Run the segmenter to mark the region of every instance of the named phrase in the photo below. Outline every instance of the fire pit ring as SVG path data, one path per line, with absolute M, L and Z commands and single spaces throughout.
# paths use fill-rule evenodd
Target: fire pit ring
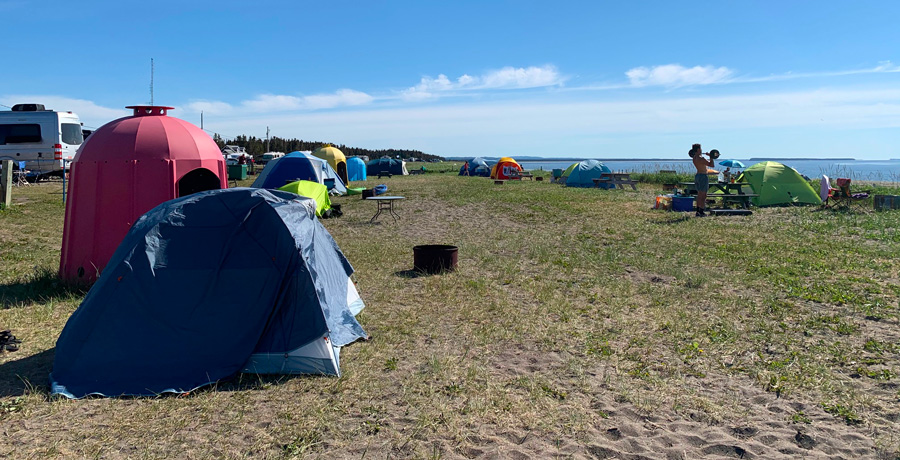
M 418 245 L 413 248 L 414 254 L 414 270 L 428 274 L 437 274 L 447 272 L 455 271 L 457 267 L 458 257 L 458 247 L 451 245 Z

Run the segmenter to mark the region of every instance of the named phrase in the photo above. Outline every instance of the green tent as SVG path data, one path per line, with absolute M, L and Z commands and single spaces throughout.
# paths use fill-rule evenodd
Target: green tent
M 758 206 L 765 206 L 789 204 L 821 204 L 821 199 L 816 191 L 811 186 L 795 169 L 773 161 L 765 161 L 753 165 L 746 169 L 738 180 L 748 182 L 754 191 L 759 197 L 752 198 L 753 203 Z
M 289 183 L 279 188 L 279 190 L 290 192 L 306 197 L 312 198 L 316 203 L 316 215 L 320 217 L 331 208 L 331 204 L 327 188 L 325 185 L 310 181 L 301 180 Z

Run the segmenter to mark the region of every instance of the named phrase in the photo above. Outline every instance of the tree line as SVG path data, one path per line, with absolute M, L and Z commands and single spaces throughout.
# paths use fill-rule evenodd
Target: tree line
M 243 147 L 249 154 L 257 156 L 270 151 L 283 152 L 287 153 L 295 151 L 312 151 L 329 144 L 339 149 L 347 156 L 367 156 L 371 159 L 387 156 L 394 158 L 408 159 L 412 158 L 428 160 L 444 158 L 439 156 L 425 153 L 417 150 L 397 149 L 385 149 L 375 150 L 356 147 L 350 147 L 343 144 L 339 144 L 316 141 L 306 141 L 298 139 L 285 139 L 271 136 L 267 150 L 265 139 L 242 135 L 226 142 L 219 134 L 214 134 L 213 138 L 221 150 L 227 144 Z

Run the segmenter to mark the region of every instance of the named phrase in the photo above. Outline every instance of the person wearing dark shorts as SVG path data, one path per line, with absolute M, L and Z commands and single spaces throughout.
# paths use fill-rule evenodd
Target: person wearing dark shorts
M 705 217 L 705 205 L 709 184 L 708 171 L 708 167 L 712 167 L 715 165 L 711 157 L 708 161 L 704 156 L 700 144 L 693 144 L 689 154 L 692 157 L 693 163 L 697 171 L 695 178 L 695 187 L 697 191 L 696 206 L 696 217 Z

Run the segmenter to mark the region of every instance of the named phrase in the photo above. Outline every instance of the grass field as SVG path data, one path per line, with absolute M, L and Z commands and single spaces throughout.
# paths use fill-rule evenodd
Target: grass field
M 244 375 L 191 395 L 162 398 L 61 400 L 47 397 L 55 340 L 85 293 L 56 283 L 64 211 L 58 182 L 14 189 L 14 207 L 0 212 L 0 329 L 11 329 L 23 342 L 19 351 L 0 354 L 0 458 L 637 458 L 822 457 L 900 458 L 900 211 L 873 213 L 871 205 L 840 211 L 810 207 L 757 208 L 751 217 L 699 218 L 649 209 L 660 186 L 642 183 L 637 192 L 563 188 L 545 181 L 508 182 L 501 186 L 482 178 L 457 177 L 450 164 L 427 165 L 428 174 L 367 181 L 388 184 L 389 193 L 407 197 L 398 206 L 399 222 L 384 217 L 370 225 L 375 204 L 352 197 L 337 197 L 345 216 L 323 221 L 357 271 L 354 276 L 367 307 L 358 318 L 372 338 L 341 351 L 343 378 Z M 412 246 L 433 243 L 459 246 L 459 268 L 455 273 L 419 277 L 412 272 Z M 882 186 L 879 191 L 900 194 L 900 190 Z

